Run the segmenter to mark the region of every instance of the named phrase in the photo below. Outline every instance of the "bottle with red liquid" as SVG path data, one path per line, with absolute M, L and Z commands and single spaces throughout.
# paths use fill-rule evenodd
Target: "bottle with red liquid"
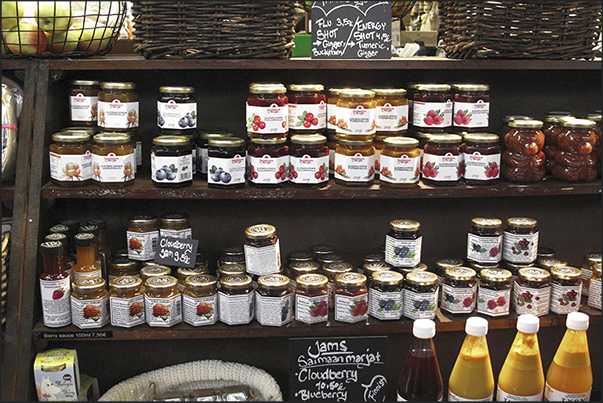
M 434 321 L 430 319 L 416 319 L 413 324 L 413 334 L 416 338 L 411 346 L 402 369 L 398 382 L 397 401 L 443 401 L 443 383 L 438 362 L 436 353 L 433 342 L 436 330 Z
M 63 244 L 59 241 L 47 241 L 40 244 L 40 250 L 43 260 L 43 272 L 39 277 L 41 294 L 43 317 L 43 322 L 46 327 L 61 327 L 71 324 L 70 285 L 70 275 L 64 271 Z

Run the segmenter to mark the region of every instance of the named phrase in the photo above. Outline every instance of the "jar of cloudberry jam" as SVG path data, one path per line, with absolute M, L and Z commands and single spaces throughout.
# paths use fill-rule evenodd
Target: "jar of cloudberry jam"
M 159 95 L 157 101 L 157 124 L 162 134 L 167 135 L 173 135 L 196 134 L 197 120 L 197 103 L 194 95 L 195 91 L 194 87 L 166 86 L 159 87 Z
M 422 236 L 419 231 L 420 227 L 420 223 L 414 220 L 402 219 L 390 221 L 390 229 L 385 238 L 385 262 L 396 268 L 401 267 L 408 268 L 412 268 L 418 265 L 421 261 Z
M 399 320 L 402 315 L 402 306 L 403 302 L 402 293 L 402 289 L 404 277 L 401 273 L 394 271 L 378 271 L 371 274 L 369 285 L 369 309 L 368 314 L 380 320 Z
M 315 273 L 301 274 L 296 280 L 297 286 L 295 297 L 295 320 L 303 323 L 310 324 L 324 322 L 328 322 L 328 312 L 329 308 L 328 295 L 328 278 L 323 275 Z
M 70 99 L 70 116 L 72 125 L 91 126 L 97 126 L 98 104 L 98 95 L 100 91 L 100 85 L 99 81 L 93 80 L 71 80 Z
M 448 129 L 452 127 L 452 114 L 453 106 L 452 97 L 450 93 L 451 86 L 447 84 L 418 84 L 414 95 L 413 110 L 413 127 L 418 130 L 431 133 L 443 133 Z
M 501 316 L 508 315 L 510 311 L 510 304 L 512 288 L 512 274 L 509 270 L 495 268 L 481 270 L 479 277 L 477 312 L 490 316 Z
M 171 276 L 172 271 L 169 267 L 152 263 L 140 269 L 139 272 L 140 276 L 143 281 L 143 287 L 145 286 L 146 280 L 153 277 L 166 276 Z
M 92 177 L 101 187 L 124 187 L 134 184 L 136 160 L 135 160 L 134 149 L 131 142 L 131 138 L 128 134 L 104 132 L 93 136 L 93 145 L 90 150 L 92 155 L 91 159 L 92 163 Z
M 98 126 L 105 129 L 109 129 L 113 131 L 122 131 L 139 127 L 139 98 L 138 93 L 134 91 L 137 86 L 131 82 L 100 82 L 101 89 L 98 94 Z
M 207 175 L 208 187 L 215 188 L 241 188 L 245 186 L 246 162 L 246 149 L 244 140 L 237 137 L 221 137 L 208 140 L 209 147 L 208 150 Z
M 209 274 L 207 268 L 203 265 L 196 265 L 193 267 L 180 267 L 176 269 L 176 274 L 178 281 L 178 287 L 181 292 L 183 292 L 186 286 L 186 281 L 188 277 Z
M 471 132 L 482 132 L 487 130 L 489 123 L 489 111 L 490 97 L 488 93 L 489 89 L 489 85 L 479 84 L 457 84 L 453 86 L 455 91 L 454 97 L 453 118 L 453 124 L 454 128 L 460 131 Z
M 218 311 L 217 280 L 214 276 L 207 274 L 193 275 L 186 278 L 184 290 L 182 293 L 183 317 L 183 321 L 193 326 L 199 326 L 212 325 L 216 323 L 218 319 Z
M 142 278 L 135 276 L 121 276 L 113 278 L 109 281 L 110 295 L 109 293 L 111 325 L 128 328 L 142 324 L 146 321 L 144 309 L 144 295 L 142 289 Z
M 376 132 L 376 107 L 377 103 L 374 91 L 358 89 L 344 89 L 339 92 L 339 97 L 337 103 L 337 128 L 336 130 L 338 137 L 344 136 L 349 139 L 362 140 L 371 140 L 374 136 Z
M 383 140 L 384 144 L 384 148 L 381 153 L 380 162 L 381 170 L 380 177 L 380 182 L 383 186 L 394 187 L 413 187 L 418 184 L 420 177 L 421 152 L 418 147 L 419 141 L 416 139 L 408 137 L 388 137 Z
M 376 120 L 376 136 L 400 136 L 405 134 L 408 130 L 408 100 L 406 97 L 406 90 L 402 88 L 383 88 L 379 89 L 373 89 L 377 103 Z
M 289 130 L 292 135 L 299 134 L 322 134 L 326 128 L 327 110 L 327 102 L 326 97 L 323 92 L 324 88 L 323 84 L 291 84 L 289 87 L 288 100 L 288 122 Z
M 508 134 L 511 130 L 509 123 L 516 120 L 532 120 L 533 118 L 528 116 L 522 115 L 507 115 L 502 119 L 502 123 L 503 123 L 500 129 L 499 130 L 499 134 L 502 139 Z
M 52 135 L 53 142 L 49 147 L 50 174 L 51 182 L 59 186 L 72 187 L 79 187 L 88 184 L 92 178 L 92 156 L 90 152 L 90 135 L 85 132 L 59 132 Z
M 245 233 L 244 250 L 247 273 L 259 276 L 276 273 L 281 271 L 281 264 L 279 240 L 276 234 L 276 228 L 268 224 L 258 224 L 246 228 Z
M 115 258 L 109 262 L 108 271 L 108 278 L 110 282 L 114 278 L 122 276 L 133 276 L 140 277 L 140 270 L 136 261 L 130 259 L 126 256 L 124 256 Z
M 405 282 L 403 288 L 403 316 L 413 320 L 426 318 L 432 320 L 436 317 L 438 304 L 438 295 L 439 287 L 437 283 L 437 276 L 433 273 L 426 271 L 411 271 L 405 278 Z
M 372 140 L 351 140 L 340 137 L 336 148 L 335 161 L 335 180 L 337 184 L 345 186 L 370 186 L 373 184 L 375 175 L 375 148 L 372 144 Z
M 219 320 L 224 323 L 231 325 L 248 324 L 253 320 L 255 311 L 254 306 L 254 296 L 252 279 L 249 275 L 243 274 L 241 275 L 229 275 L 220 278 L 220 288 L 218 293 L 219 315 Z
M 250 137 L 284 137 L 288 132 L 288 98 L 286 94 L 287 91 L 285 85 L 274 83 L 252 83 L 249 87 L 249 92 L 246 105 L 246 115 L 247 131 Z
M 80 277 L 73 281 L 71 287 L 71 306 L 72 324 L 81 329 L 101 328 L 110 322 L 109 300 L 109 294 L 106 288 L 106 281 L 100 277 Z
M 545 141 L 545 137 L 541 130 L 543 122 L 538 120 L 515 120 L 509 122 L 510 132 L 504 136 L 504 141 L 507 149 L 502 156 L 502 167 L 501 171 L 502 177 L 512 182 L 537 182 L 542 180 L 546 174 L 545 163 L 545 155 L 542 151 Z
M 289 180 L 290 170 L 290 163 L 289 148 L 286 144 L 286 138 L 251 138 L 251 142 L 248 147 L 248 162 L 250 166 L 249 179 L 249 183 L 255 186 L 270 188 L 275 188 Z
M 499 144 L 499 138 L 496 134 L 480 133 L 466 133 L 464 136 L 464 142 L 461 147 L 461 151 L 463 155 L 464 177 L 465 183 L 469 185 L 490 185 L 498 182 L 500 175 L 501 153 L 501 148 Z
M 475 270 L 467 267 L 459 266 L 459 267 L 446 268 L 444 280 L 442 286 L 441 309 L 453 313 L 470 313 L 475 309 L 476 303 L 476 297 L 477 287 L 476 274 Z
M 129 217 L 128 221 L 128 227 L 126 232 L 126 236 L 128 245 L 128 257 L 133 260 L 140 260 L 145 261 L 154 259 L 156 250 L 157 239 L 159 235 L 159 230 L 157 222 L 157 217 L 154 215 L 137 215 Z
M 548 314 L 550 309 L 550 299 L 551 289 L 549 272 L 543 269 L 532 267 L 518 269 L 518 277 L 515 281 L 513 291 L 513 303 L 515 310 L 518 315 L 523 314 L 532 314 L 538 316 L 542 316 Z
M 537 221 L 531 218 L 519 217 L 507 218 L 507 226 L 504 231 L 503 236 L 503 254 L 502 258 L 507 262 L 519 264 L 528 264 L 536 261 L 539 235 L 539 231 L 536 229 Z
M 145 305 L 145 312 L 147 324 L 152 327 L 170 327 L 182 321 L 182 304 L 181 293 L 178 287 L 178 282 L 176 278 L 168 275 L 158 276 L 148 278 L 144 283 Z
M 293 295 L 290 288 L 290 278 L 281 274 L 271 274 L 258 277 L 258 285 L 255 298 L 256 308 L 255 316 L 257 321 L 263 326 L 284 326 L 292 321 L 293 301 Z
M 188 239 L 192 239 L 192 230 L 190 222 L 190 215 L 186 213 L 166 213 L 161 216 L 159 222 L 160 220 L 159 236 L 179 238 Z
M 471 226 L 467 240 L 467 258 L 469 261 L 487 265 L 496 265 L 502 258 L 502 244 L 503 240 L 502 221 L 496 218 L 486 218 L 478 217 L 471 220 Z
M 555 266 L 550 269 L 551 277 L 551 312 L 558 314 L 566 314 L 570 312 L 577 312 L 580 306 L 582 291 L 582 273 L 580 269 L 566 265 L 564 266 Z
M 326 144 L 327 138 L 319 134 L 311 135 L 295 135 L 290 138 L 291 145 L 290 150 L 290 180 L 295 186 L 305 187 L 320 188 L 328 185 L 329 150 Z
M 443 186 L 451 186 L 458 185 L 463 174 L 464 169 L 463 158 L 461 151 L 461 145 L 462 137 L 455 134 L 434 134 L 429 136 L 429 140 L 424 149 L 422 172 L 422 178 L 423 182 L 430 185 Z
M 327 107 L 327 124 L 326 135 L 329 137 L 336 137 L 337 121 L 337 103 L 339 99 L 339 93 L 343 90 L 351 88 L 329 88 L 328 92 Z
M 361 321 L 366 320 L 368 316 L 368 292 L 366 284 L 366 276 L 359 273 L 351 272 L 338 274 L 335 278 L 334 303 L 334 318 L 338 321 L 350 323 L 355 323 Z

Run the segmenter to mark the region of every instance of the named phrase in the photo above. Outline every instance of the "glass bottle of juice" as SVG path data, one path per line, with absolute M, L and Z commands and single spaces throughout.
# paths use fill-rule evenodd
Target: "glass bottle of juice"
M 495 383 L 492 368 L 486 336 L 488 329 L 488 321 L 480 317 L 471 317 L 466 320 L 465 328 L 466 336 L 457 359 L 451 373 L 449 381 L 448 401 L 474 400 L 487 401 L 493 401 Z
M 433 340 L 436 330 L 434 321 L 430 319 L 416 319 L 413 324 L 413 334 L 416 338 L 411 346 L 402 369 L 398 382 L 397 401 L 443 401 L 443 383 L 435 350 Z
M 547 373 L 544 401 L 589 401 L 593 382 L 592 372 L 586 331 L 589 326 L 589 316 L 581 312 L 570 312 L 567 316 L 566 323 L 567 329 L 550 366 Z
M 96 247 L 97 237 L 92 233 L 83 232 L 75 235 L 73 242 L 76 248 L 76 259 L 77 263 L 73 266 L 72 273 L 72 280 L 74 281 L 81 277 L 102 277 L 102 268 L 96 259 Z
M 519 400 L 526 401 L 541 401 L 543 397 L 543 393 L 545 381 L 537 335 L 540 320 L 537 316 L 530 314 L 523 314 L 518 317 L 517 326 L 518 331 L 501 370 L 499 374 L 498 382 L 497 401 Z

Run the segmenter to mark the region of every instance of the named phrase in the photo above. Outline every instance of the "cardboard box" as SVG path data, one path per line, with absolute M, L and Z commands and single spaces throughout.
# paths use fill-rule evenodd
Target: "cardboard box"
M 415 43 L 418 41 L 424 42 L 425 47 L 437 47 L 437 31 L 400 31 L 400 42 L 399 46 L 402 47 L 407 43 Z
M 66 349 L 54 349 L 46 351 L 37 354 L 34 363 L 34 371 L 35 383 L 39 401 L 48 401 L 52 400 L 61 401 L 79 401 L 80 377 L 76 350 Z

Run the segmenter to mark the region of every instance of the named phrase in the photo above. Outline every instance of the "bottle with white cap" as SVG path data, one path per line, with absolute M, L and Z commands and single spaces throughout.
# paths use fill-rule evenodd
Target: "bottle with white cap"
M 593 382 L 591 365 L 586 331 L 589 326 L 589 316 L 581 312 L 572 312 L 567 315 L 566 324 L 567 330 L 558 348 L 547 373 L 544 401 L 589 401 Z
M 537 315 L 523 314 L 517 320 L 517 334 L 498 376 L 498 389 L 495 400 L 502 401 L 516 400 L 527 401 L 541 401 L 544 390 L 544 372 L 542 368 L 542 360 L 538 343 L 538 330 L 540 326 L 540 320 Z
M 413 324 L 413 334 L 415 338 L 408 353 L 399 377 L 397 399 L 399 401 L 443 401 L 443 383 L 433 342 L 433 338 L 436 332 L 435 322 L 430 319 L 416 319 Z
M 480 317 L 471 317 L 466 320 L 465 328 L 466 336 L 450 376 L 449 380 L 448 401 L 492 401 L 494 396 L 494 390 L 495 384 L 486 336 L 488 329 L 488 321 Z

